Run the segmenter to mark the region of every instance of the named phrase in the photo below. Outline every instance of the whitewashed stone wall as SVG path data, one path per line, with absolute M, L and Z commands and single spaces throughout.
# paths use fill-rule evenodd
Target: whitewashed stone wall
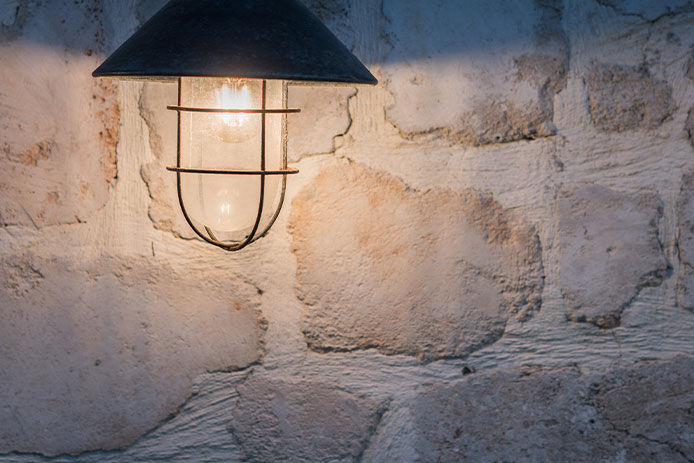
M 89 75 L 100 61 L 162 5 L 166 0 L 0 0 L 0 462 L 253 462 L 606 461 L 693 461 L 694 451 L 694 2 L 687 0 L 308 0 L 307 4 L 365 62 L 380 80 L 378 87 L 291 87 L 289 100 L 304 111 L 290 120 L 290 159 L 302 173 L 290 179 L 287 205 L 270 235 L 241 253 L 228 254 L 195 240 L 179 213 L 172 177 L 164 169 L 174 158 L 175 121 L 165 107 L 175 101 L 174 85 L 94 81 Z

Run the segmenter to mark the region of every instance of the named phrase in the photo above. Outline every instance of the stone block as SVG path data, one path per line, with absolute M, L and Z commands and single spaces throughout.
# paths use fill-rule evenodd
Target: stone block
M 575 368 L 549 370 L 530 368 L 472 375 L 456 383 L 439 383 L 427 388 L 410 403 L 415 455 L 412 461 L 475 461 L 484 462 L 507 461 L 511 454 L 515 462 L 554 461 L 592 462 L 597 461 L 690 461 L 694 455 L 694 417 L 690 411 L 694 394 L 691 387 L 694 376 L 694 361 L 690 358 L 678 357 L 670 361 L 638 363 L 624 368 L 612 370 L 604 375 L 584 376 Z M 376 447 L 390 444 L 377 438 L 371 446 Z M 370 461 L 368 452 L 365 460 Z
M 142 166 L 141 171 L 142 180 L 146 183 L 151 201 L 149 207 L 149 216 L 156 229 L 172 232 L 177 236 L 188 239 L 196 236 L 185 220 L 179 206 L 176 185 L 176 177 L 174 173 L 167 171 L 165 167 L 176 164 L 177 117 L 175 112 L 166 109 L 166 105 L 177 104 L 177 85 L 170 83 L 146 83 L 143 87 L 139 102 L 140 115 L 146 123 L 149 134 L 149 143 L 155 160 Z
M 360 395 L 341 391 L 337 385 L 308 380 L 297 382 L 275 381 L 253 375 L 238 388 L 239 399 L 232 413 L 233 418 L 229 425 L 229 429 L 240 448 L 243 461 L 256 462 L 284 461 L 299 462 L 348 462 L 359 461 L 386 408 L 386 403 Z
M 694 457 L 694 387 L 694 359 L 681 356 L 670 362 L 652 362 L 613 370 L 603 377 L 597 386 L 593 384 L 591 392 L 595 397 L 594 401 L 604 422 L 609 423 L 616 433 L 637 438 L 647 447 L 664 446 L 670 457 L 657 459 L 659 461 L 691 461 Z M 648 456 L 650 452 L 643 450 L 638 453 Z
M 607 132 L 620 132 L 637 129 L 655 129 L 671 116 L 676 109 L 672 94 L 672 89 L 667 82 L 654 78 L 645 67 L 639 67 L 598 63 L 593 63 L 584 75 L 584 80 L 588 95 L 588 106 L 593 123 L 597 129 Z
M 0 409 L 0 454 L 14 451 L 53 455 L 124 447 L 171 415 L 191 395 L 193 378 L 207 371 L 241 369 L 259 360 L 264 353 L 263 341 L 266 324 L 259 311 L 259 296 L 255 288 L 223 272 L 212 270 L 191 272 L 189 268 L 174 268 L 164 263 L 137 258 L 103 258 L 84 264 L 65 258 L 46 258 L 29 254 L 1 258 L 0 267 Z
M 354 87 L 314 85 L 291 85 L 288 92 L 289 107 L 300 108 L 302 113 L 288 116 L 288 157 L 290 162 L 297 162 L 301 157 L 332 152 L 335 148 L 334 143 L 335 137 L 344 134 L 352 124 L 348 106 L 349 98 L 358 92 Z M 352 16 L 353 0 L 305 0 L 304 3 L 349 49 L 353 49 L 355 44 L 355 22 Z
M 4 166 L 0 175 L 0 225 L 27 225 L 36 227 L 84 221 L 105 204 L 117 173 L 115 147 L 118 140 L 119 112 L 117 83 L 92 79 L 91 73 L 98 64 L 105 46 L 104 37 L 106 27 L 90 4 L 59 1 L 45 3 L 15 4 L 5 2 L 10 11 L 1 21 L 9 26 L 0 26 L 0 118 L 0 155 Z
M 590 184 L 562 192 L 557 202 L 558 232 L 560 247 L 560 285 L 569 318 L 575 321 L 588 322 L 602 328 L 612 328 L 619 325 L 622 311 L 629 305 L 643 287 L 661 284 L 668 268 L 658 236 L 658 222 L 662 214 L 662 203 L 655 193 L 625 194 L 614 191 L 602 186 Z
M 426 0 L 385 0 L 383 10 L 386 17 L 385 34 L 392 47 L 382 70 L 384 86 L 392 93 L 395 102 L 387 110 L 387 115 L 406 137 L 433 135 L 466 145 L 483 145 L 549 136 L 555 134 L 553 107 L 554 95 L 564 87 L 568 68 L 568 47 L 566 37 L 561 27 L 562 7 L 560 2 L 527 0 L 512 2 L 499 0 L 480 2 L 433 2 Z
M 526 318 L 539 309 L 544 282 L 540 245 L 536 231 L 489 196 L 473 191 L 455 191 L 435 189 L 424 192 L 412 190 L 398 179 L 353 163 L 342 163 L 324 170 L 293 201 L 290 225 L 297 262 L 297 294 L 306 307 L 303 331 L 310 349 L 321 351 L 342 351 L 376 348 L 385 353 L 414 355 L 424 360 L 463 356 L 501 338 L 509 317 Z
M 301 113 L 288 116 L 288 156 L 290 162 L 299 160 L 301 157 L 316 154 L 328 153 L 334 151 L 334 138 L 345 133 L 349 129 L 351 122 L 348 105 L 349 98 L 356 93 L 356 89 L 350 87 L 302 86 L 290 86 L 288 92 L 289 107 L 301 109 Z

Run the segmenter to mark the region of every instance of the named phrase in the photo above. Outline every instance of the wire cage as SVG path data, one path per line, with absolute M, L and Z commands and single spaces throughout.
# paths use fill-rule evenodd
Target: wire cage
M 175 172 L 179 203 L 185 219 L 196 234 L 205 241 L 228 251 L 237 251 L 262 238 L 269 230 L 277 219 L 284 202 L 287 176 L 299 173 L 297 169 L 287 168 L 287 114 L 299 113 L 301 109 L 287 108 L 287 82 L 282 82 L 282 108 L 267 108 L 267 80 L 263 79 L 261 85 L 260 108 L 229 109 L 183 106 L 183 85 L 182 78 L 178 77 L 178 104 L 166 106 L 168 110 L 177 111 L 177 146 L 176 165 L 166 167 L 170 171 Z M 256 114 L 260 116 L 260 140 L 259 169 L 255 170 L 224 169 L 216 168 L 191 168 L 182 166 L 182 113 L 233 114 Z M 259 180 L 259 200 L 256 218 L 251 230 L 241 240 L 223 240 L 218 238 L 213 230 L 208 225 L 197 226 L 186 209 L 184 198 L 182 180 L 182 175 L 218 175 L 241 176 L 257 176 Z M 266 169 L 266 118 L 268 114 L 282 115 L 282 125 L 281 156 L 279 169 Z M 268 223 L 261 228 L 266 191 L 266 176 L 281 176 L 281 182 L 278 202 Z

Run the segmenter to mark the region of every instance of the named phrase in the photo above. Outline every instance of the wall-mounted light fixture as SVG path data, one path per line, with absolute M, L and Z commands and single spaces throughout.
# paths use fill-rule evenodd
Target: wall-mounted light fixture
M 203 240 L 229 251 L 239 250 L 265 235 L 276 220 L 284 200 L 287 175 L 299 172 L 287 167 L 287 114 L 300 112 L 287 106 L 287 84 L 293 82 L 319 82 L 339 84 L 377 84 L 376 80 L 361 62 L 298 0 L 171 0 L 118 49 L 93 73 L 94 77 L 164 81 L 178 81 L 178 103 L 167 108 L 178 113 L 178 125 L 176 166 L 166 168 L 176 174 L 179 202 L 184 216 L 192 228 Z

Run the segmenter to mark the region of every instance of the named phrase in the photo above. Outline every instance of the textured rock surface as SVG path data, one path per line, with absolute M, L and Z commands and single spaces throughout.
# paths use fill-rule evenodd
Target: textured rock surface
M 513 461 L 587 461 L 585 436 L 595 434 L 595 411 L 582 403 L 582 383 L 579 372 L 573 369 L 551 372 L 529 369 L 525 371 L 502 372 L 491 375 L 476 375 L 469 380 L 448 385 L 438 384 L 430 387 L 412 402 L 414 427 L 417 431 L 416 449 L 423 459 L 430 461 L 497 461 L 501 455 L 513 455 Z
M 15 16 L 20 5 L 16 2 L 5 3 L 1 19 L 4 33 L 0 35 L 0 155 L 3 165 L 0 175 L 0 225 L 30 225 L 35 227 L 83 221 L 105 204 L 116 175 L 115 146 L 118 139 L 119 110 L 117 84 L 92 79 L 90 74 L 99 61 L 98 52 L 103 51 L 104 23 L 86 3 L 75 5 L 67 1 L 56 1 L 47 6 L 35 4 L 22 5 L 20 18 Z M 81 32 L 77 37 L 67 35 L 64 31 L 66 21 Z
M 688 174 L 682 178 L 682 183 L 677 205 L 678 221 L 679 228 L 678 245 L 679 257 L 682 267 L 678 282 L 678 301 L 680 306 L 694 312 L 694 176 Z
M 356 93 L 356 89 L 348 87 L 300 86 L 289 86 L 288 106 L 292 108 L 298 108 L 302 110 L 300 114 L 290 116 L 288 120 L 288 154 L 290 163 L 296 161 L 303 156 L 330 152 L 334 150 L 334 138 L 346 132 L 351 124 L 348 109 L 348 98 Z
M 147 186 L 151 200 L 148 213 L 156 229 L 173 232 L 178 236 L 189 239 L 195 236 L 181 213 L 177 198 L 176 179 L 174 174 L 165 169 L 170 165 L 175 165 L 176 155 L 177 123 L 176 113 L 165 109 L 167 105 L 175 104 L 177 100 L 177 84 L 161 83 L 148 83 L 143 86 L 139 102 L 140 113 L 148 128 L 149 142 L 154 160 L 142 167 L 141 174 L 143 180 Z
M 193 275 L 161 263 L 137 259 L 102 258 L 87 264 L 80 264 L 63 258 L 47 259 L 31 255 L 17 255 L 0 261 L 0 372 L 0 451 L 39 452 L 50 455 L 124 446 L 174 412 L 190 393 L 193 377 L 206 371 L 244 368 L 262 356 L 265 323 L 259 313 L 259 296 L 254 288 L 216 272 L 197 272 Z
M 254 375 L 238 388 L 239 397 L 229 428 L 240 447 L 243 461 L 342 462 L 357 461 L 364 451 L 369 438 L 375 430 L 385 409 L 385 404 L 371 399 L 339 390 L 336 385 L 312 381 L 292 382 L 275 382 Z
M 17 13 L 17 9 L 20 3 L 19 0 L 2 0 L 0 3 L 0 24 L 7 26 L 11 25 L 14 23 Z
M 539 307 L 544 278 L 539 241 L 534 231 L 488 196 L 471 191 L 432 190 L 422 194 L 412 190 L 396 178 L 353 164 L 343 163 L 320 173 L 317 179 L 297 196 L 292 206 L 291 226 L 297 260 L 298 295 L 307 307 L 303 332 L 310 347 L 318 351 L 376 348 L 387 353 L 402 353 L 428 359 L 465 355 L 500 338 L 509 317 L 526 318 Z
M 175 87 L 127 82 L 93 88 L 90 70 L 167 0 L 0 0 L 0 186 L 0 212 L 7 223 L 0 233 L 0 463 L 238 462 L 242 460 L 275 461 L 275 454 L 317 461 L 403 462 L 441 461 L 691 461 L 691 361 L 662 362 L 694 350 L 694 312 L 687 310 L 690 275 L 688 198 L 694 163 L 692 144 L 694 9 L 691 0 L 304 0 L 379 78 L 379 86 L 290 88 L 291 103 L 304 111 L 290 119 L 291 157 L 302 173 L 289 179 L 284 211 L 267 237 L 239 253 L 228 254 L 187 237 L 166 165 L 174 161 L 175 127 L 165 105 L 175 101 Z M 630 129 L 602 130 L 593 123 L 587 80 L 602 66 L 622 72 L 615 81 L 596 81 L 604 123 Z M 620 325 L 609 331 L 569 320 L 565 303 L 589 304 L 599 320 Z M 574 205 L 575 193 L 589 183 L 610 188 Z M 576 212 L 569 227 L 556 202 L 564 198 Z M 24 213 L 6 195 L 35 195 Z M 93 183 L 94 199 L 82 198 L 77 179 Z M 117 181 L 108 140 L 99 138 L 96 126 L 115 141 Z M 53 191 L 60 193 L 55 204 L 43 200 Z M 64 450 L 82 454 L 45 457 Z M 589 305 L 572 312 L 577 320 Z
M 621 65 L 595 64 L 587 70 L 584 80 L 588 91 L 588 104 L 592 121 L 599 130 L 619 132 L 639 128 L 651 129 L 657 127 L 670 117 L 675 109 L 675 104 L 672 97 L 672 90 L 667 82 L 652 77 L 647 68 L 630 67 Z
M 561 3 L 555 1 L 539 2 L 528 0 L 513 2 L 433 2 L 426 0 L 385 0 L 383 10 L 388 19 L 385 32 L 393 48 L 383 69 L 385 86 L 393 95 L 394 103 L 387 111 L 388 118 L 407 136 L 430 134 L 443 136 L 455 142 L 472 145 L 481 145 L 544 137 L 554 134 L 553 117 L 553 96 L 564 87 L 568 63 L 568 49 L 565 35 L 561 28 Z M 503 9 L 504 15 L 496 14 Z
M 671 362 L 665 363 L 650 363 L 615 370 L 604 376 L 598 384 L 591 384 L 591 392 L 602 420 L 629 442 L 639 441 L 636 448 L 627 450 L 627 456 L 633 460 L 690 461 L 694 458 L 694 409 L 694 359 L 687 357 L 678 357 Z
M 473 375 L 469 379 L 449 384 L 438 383 L 427 388 L 409 404 L 415 431 L 415 450 L 421 461 L 504 461 L 511 454 L 516 462 L 543 461 L 690 461 L 694 453 L 694 437 L 691 432 L 694 421 L 691 410 L 694 393 L 691 386 L 694 376 L 694 362 L 691 358 L 679 357 L 670 362 L 638 364 L 609 372 L 603 376 L 584 376 L 576 369 L 547 370 L 532 368 Z
M 658 221 L 662 214 L 662 204 L 657 195 L 646 193 L 631 195 L 623 194 L 598 185 L 586 185 L 562 193 L 557 203 L 558 229 L 560 244 L 560 283 L 568 315 L 572 320 L 590 322 L 602 328 L 612 328 L 619 325 L 622 311 L 630 304 L 642 287 L 660 284 L 668 267 L 657 234 Z

